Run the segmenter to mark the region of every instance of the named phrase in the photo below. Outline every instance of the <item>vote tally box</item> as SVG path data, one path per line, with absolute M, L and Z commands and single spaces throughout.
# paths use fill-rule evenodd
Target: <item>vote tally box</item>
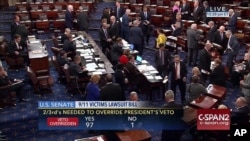
M 181 119 L 183 115 L 183 109 L 171 109 L 155 107 L 149 105 L 153 105 L 147 102 L 125 101 L 39 101 L 38 104 L 39 113 L 39 117 L 38 124 L 39 130 L 117 130 L 140 129 L 147 129 L 160 130 L 164 129 L 173 130 L 185 130 L 186 126 Z

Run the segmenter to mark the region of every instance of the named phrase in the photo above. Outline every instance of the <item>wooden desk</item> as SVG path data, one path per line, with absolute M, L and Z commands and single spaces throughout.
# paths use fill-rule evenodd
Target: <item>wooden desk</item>
M 182 119 L 183 119 L 183 121 L 187 122 L 185 123 L 190 123 L 190 124 L 194 122 L 196 120 L 197 116 L 197 109 L 193 108 L 188 106 L 188 107 L 184 109 L 184 115 Z
M 200 96 L 191 102 L 190 103 L 189 105 L 194 108 L 199 109 L 209 109 L 213 108 L 217 105 L 218 101 L 219 100 L 208 96 L 202 95 Z
M 130 131 L 121 132 L 117 132 L 116 134 L 120 140 L 121 141 L 151 141 L 151 136 L 148 131 L 144 130 L 128 130 Z
M 215 98 L 221 101 L 225 96 L 226 94 L 226 88 L 221 86 L 210 84 L 207 88 L 207 93 L 205 95 Z
M 34 43 L 30 42 L 32 43 L 28 44 L 28 54 L 30 62 L 30 66 L 34 72 L 36 72 L 40 70 L 49 70 L 48 52 L 42 50 L 42 46 L 41 42 Z

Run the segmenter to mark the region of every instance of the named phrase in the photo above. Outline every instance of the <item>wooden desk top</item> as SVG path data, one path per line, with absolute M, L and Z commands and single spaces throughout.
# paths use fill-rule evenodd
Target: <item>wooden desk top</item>
M 226 88 L 221 86 L 210 84 L 207 88 L 207 94 L 206 95 L 210 96 L 217 99 L 222 100 L 222 98 L 224 98 L 226 94 Z
M 210 109 L 216 106 L 216 105 L 218 101 L 219 100 L 208 96 L 203 95 L 201 96 L 200 96 L 191 102 L 190 101 L 190 106 L 191 106 L 197 109 Z
M 43 47 L 41 43 L 41 41 L 37 40 L 39 41 L 32 42 L 31 41 L 29 45 L 28 43 L 28 48 L 29 52 L 28 50 L 29 59 L 41 58 L 48 57 L 48 53 L 47 51 L 43 51 L 45 50 L 41 47 Z
M 85 138 L 77 139 L 74 140 L 76 141 L 100 141 L 98 140 L 103 139 L 103 141 L 108 141 L 105 135 L 96 135 L 98 136 L 93 136 Z
M 151 140 L 151 136 L 148 131 L 144 130 L 128 130 L 130 131 L 121 132 L 117 132 L 116 134 L 120 140 L 121 141 L 149 141 Z
M 184 109 L 184 115 L 182 119 L 184 120 L 182 121 L 185 121 L 187 123 L 192 123 L 194 120 L 195 122 L 195 120 L 197 117 L 197 109 L 193 108 L 188 106 L 188 107 Z

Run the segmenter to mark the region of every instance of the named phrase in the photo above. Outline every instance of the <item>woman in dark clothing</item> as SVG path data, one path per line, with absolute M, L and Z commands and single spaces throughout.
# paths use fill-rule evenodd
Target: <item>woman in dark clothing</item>
M 215 65 L 214 69 L 212 71 L 209 76 L 210 78 L 210 83 L 213 84 L 225 87 L 226 83 L 226 76 L 224 66 L 222 64 L 220 59 L 216 58 L 214 61 L 214 65 Z

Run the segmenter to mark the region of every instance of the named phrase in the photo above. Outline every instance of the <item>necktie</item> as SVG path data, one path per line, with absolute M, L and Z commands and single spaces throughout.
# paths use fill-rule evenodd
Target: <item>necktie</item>
M 117 18 L 119 18 L 119 9 L 121 8 L 117 7 L 117 16 L 116 14 Z
M 164 51 L 161 51 L 161 54 L 162 64 L 163 66 L 165 62 L 164 61 Z
M 220 33 L 221 37 L 221 40 L 223 40 L 223 33 Z
M 177 81 L 178 77 L 178 64 L 176 62 L 175 67 L 175 78 Z
M 108 36 L 107 31 L 108 30 L 104 29 L 104 33 L 106 38 L 108 39 Z
M 16 43 L 17 49 L 18 51 L 20 49 L 19 45 L 20 44 Z
M 146 19 L 147 17 L 147 12 L 144 12 L 144 15 Z

